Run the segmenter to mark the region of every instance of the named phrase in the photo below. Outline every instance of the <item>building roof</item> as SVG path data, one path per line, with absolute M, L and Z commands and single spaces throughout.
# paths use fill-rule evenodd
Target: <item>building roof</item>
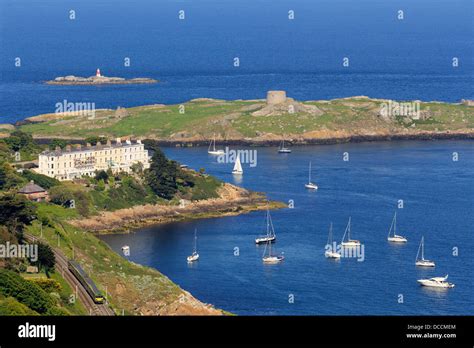
M 99 142 L 94 146 L 87 146 L 79 145 L 73 146 L 69 145 L 66 149 L 62 149 L 58 148 L 54 150 L 46 150 L 40 153 L 41 155 L 52 156 L 60 156 L 69 153 L 89 152 L 93 151 L 106 150 L 117 148 L 126 147 L 134 147 L 138 145 L 142 145 L 142 141 L 138 140 L 134 143 L 127 141 L 123 142 L 119 141 L 113 142 L 115 143 L 109 142 L 103 145 Z
M 46 192 L 46 190 L 38 185 L 35 184 L 34 181 L 30 181 L 30 182 L 18 191 L 18 193 L 27 194 L 43 192 Z

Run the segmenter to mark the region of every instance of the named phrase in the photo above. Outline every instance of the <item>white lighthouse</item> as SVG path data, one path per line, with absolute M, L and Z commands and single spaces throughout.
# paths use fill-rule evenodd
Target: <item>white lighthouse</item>
M 96 71 L 96 77 L 101 77 L 101 73 L 99 67 Z

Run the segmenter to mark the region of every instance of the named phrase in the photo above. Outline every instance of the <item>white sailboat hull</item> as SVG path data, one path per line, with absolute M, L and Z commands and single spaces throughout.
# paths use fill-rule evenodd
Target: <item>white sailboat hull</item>
M 356 247 L 361 245 L 361 242 L 356 240 L 350 240 L 346 242 L 342 242 L 341 245 L 345 247 Z
M 389 237 L 386 239 L 390 242 L 399 243 L 406 243 L 407 241 L 408 240 L 404 237 L 399 235 L 394 235 Z
M 290 153 L 293 151 L 287 148 L 282 148 L 278 150 L 278 153 Z
M 341 258 L 341 257 L 340 253 L 335 252 L 331 251 L 326 251 L 325 253 L 325 257 L 328 258 L 337 259 Z
M 273 264 L 278 263 L 284 260 L 284 257 L 282 256 L 266 256 L 268 257 L 263 257 L 263 262 L 267 264 Z
M 421 279 L 416 281 L 419 283 L 423 286 L 429 287 L 444 288 L 453 288 L 454 286 L 455 285 L 446 281 L 437 281 L 430 279 Z
M 243 173 L 243 171 L 234 170 L 233 169 L 232 174 L 237 175 L 242 175 Z
M 430 260 L 417 260 L 415 264 L 420 267 L 435 267 L 435 262 Z
M 312 183 L 307 183 L 309 184 L 305 184 L 305 187 L 308 189 L 317 190 L 318 188 L 318 186 L 317 185 Z
M 197 261 L 199 258 L 199 254 L 196 253 L 196 254 L 191 255 L 187 257 L 187 262 L 191 262 L 189 263 Z
M 276 237 L 274 236 L 272 236 L 270 237 L 267 236 L 265 237 L 256 238 L 255 241 L 256 244 L 263 244 L 271 242 L 272 243 L 276 241 Z
M 208 154 L 213 155 L 222 155 L 226 153 L 222 150 L 210 150 L 209 149 Z

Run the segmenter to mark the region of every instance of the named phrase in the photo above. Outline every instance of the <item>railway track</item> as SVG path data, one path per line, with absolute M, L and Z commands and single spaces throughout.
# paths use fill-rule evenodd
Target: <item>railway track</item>
M 89 295 L 86 290 L 75 276 L 71 272 L 68 267 L 68 260 L 66 256 L 58 249 L 52 247 L 56 260 L 56 270 L 60 272 L 63 277 L 68 283 L 73 291 L 78 294 L 76 300 L 80 300 L 81 302 L 88 311 L 89 315 L 110 316 L 114 316 L 115 314 L 113 310 L 106 304 L 101 304 L 99 305 L 93 302 L 92 298 Z M 28 242 L 32 243 L 40 241 L 47 242 L 39 238 L 29 234 L 24 234 L 25 238 Z

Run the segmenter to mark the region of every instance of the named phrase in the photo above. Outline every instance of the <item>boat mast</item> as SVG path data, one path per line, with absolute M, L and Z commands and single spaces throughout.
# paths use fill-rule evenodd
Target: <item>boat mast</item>
M 393 217 L 391 225 L 390 227 L 388 236 L 390 237 L 392 230 L 392 228 L 394 232 L 393 235 L 394 237 L 396 233 L 396 213 L 395 211 L 394 218 Z
M 351 231 L 351 217 L 349 217 L 348 226 L 348 241 L 352 240 L 351 239 L 350 235 Z
M 343 242 L 345 241 L 345 237 L 347 233 L 348 235 L 348 242 L 350 239 L 350 227 L 351 217 L 350 217 L 347 225 L 343 236 L 342 241 Z
M 194 247 L 193 254 L 197 253 L 197 229 L 195 229 L 194 243 Z
M 332 239 L 333 241 L 332 234 L 333 224 L 331 221 L 330 226 L 329 232 L 327 245 L 331 245 L 332 243 Z
M 396 213 L 395 211 L 394 218 L 394 222 L 393 220 L 394 224 L 394 238 L 396 234 Z
M 418 255 L 419 257 L 420 249 L 422 248 L 423 242 L 423 237 L 424 239 L 423 235 L 417 252 L 416 259 L 417 262 L 419 260 Z
M 311 183 L 311 162 L 310 160 L 309 167 L 309 176 L 308 183 Z
M 422 236 L 421 246 L 422 256 L 422 260 L 424 260 L 424 236 Z

